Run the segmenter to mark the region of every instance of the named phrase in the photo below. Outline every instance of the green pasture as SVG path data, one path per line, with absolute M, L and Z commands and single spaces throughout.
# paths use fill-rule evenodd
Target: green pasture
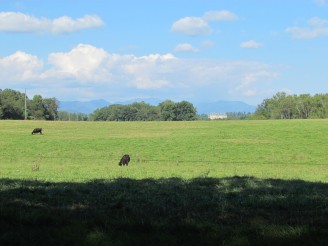
M 328 245 L 328 120 L 288 120 L 282 121 L 208 121 L 186 122 L 58 122 L 36 121 L 0 121 L 0 245 L 112 245 L 116 246 L 134 245 L 262 245 Z M 130 154 L 132 160 L 127 168 L 117 165 L 123 154 Z M 42 127 L 44 135 L 30 135 L 34 127 Z
M 328 120 L 294 120 L 292 121 L 207 121 L 183 122 L 58 122 L 36 121 L 0 121 L 0 177 L 5 178 L 46 180 L 51 181 L 84 181 L 98 179 L 133 178 L 133 179 L 178 177 L 184 179 L 189 179 L 199 177 L 213 177 L 250 176 L 261 178 L 298 179 L 302 180 L 328 182 Z M 126 153 L 131 155 L 131 161 L 128 168 L 118 166 L 119 159 Z M 30 135 L 34 127 L 42 127 L 44 135 Z

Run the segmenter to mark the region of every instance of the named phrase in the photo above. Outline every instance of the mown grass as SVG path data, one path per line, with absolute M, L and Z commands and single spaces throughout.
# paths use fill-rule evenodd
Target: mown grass
M 53 181 L 80 181 L 101 178 L 110 179 L 120 177 L 135 178 L 133 179 L 178 177 L 188 179 L 198 177 L 223 177 L 239 175 L 255 176 L 261 178 L 299 179 L 311 181 L 328 182 L 327 165 L 328 120 L 303 121 L 232 121 L 210 122 L 66 122 L 0 121 L 0 159 L 2 167 L 0 171 L 0 177 L 15 178 L 29 178 Z M 121 156 L 126 153 L 130 154 L 131 160 L 129 168 L 118 168 L 117 164 Z M 43 127 L 44 135 L 30 135 L 33 127 Z M 32 170 L 35 165 L 40 167 L 37 171 Z
M 209 122 L 66 122 L 0 121 L 0 245 L 328 245 L 328 163 L 327 158 L 328 120 L 292 121 L 231 121 Z M 131 154 L 131 161 L 128 167 L 118 167 L 119 158 L 126 153 Z M 43 127 L 44 135 L 30 135 L 33 127 Z
M 325 245 L 328 239 L 327 234 L 328 201 L 327 184 L 301 181 L 290 181 L 271 179 L 259 179 L 252 177 L 232 177 L 228 178 L 198 178 L 187 180 L 176 178 L 134 180 L 136 179 L 95 180 L 88 182 L 51 182 L 27 180 L 0 179 L 0 205 L 0 232 L 2 245 Z

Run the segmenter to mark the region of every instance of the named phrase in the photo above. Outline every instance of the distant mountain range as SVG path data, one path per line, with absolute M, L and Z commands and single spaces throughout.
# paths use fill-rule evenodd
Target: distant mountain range
M 197 109 L 198 114 L 223 113 L 232 112 L 252 113 L 256 111 L 257 106 L 247 104 L 243 102 L 239 101 L 215 101 L 217 102 L 213 102 L 195 103 L 194 105 Z
M 141 102 L 143 101 L 151 105 L 156 106 L 164 100 L 155 99 L 153 98 L 151 99 L 139 99 L 131 100 L 120 102 L 109 102 L 103 99 L 99 100 L 85 101 L 60 101 L 60 105 L 59 110 L 65 111 L 73 113 L 81 113 L 88 114 L 92 113 L 97 109 L 108 106 L 114 104 L 120 104 L 125 105 L 130 104 L 136 102 Z M 256 106 L 247 104 L 243 102 L 239 101 L 218 101 L 214 102 L 193 103 L 197 110 L 198 114 L 223 113 L 230 112 L 241 112 L 248 113 L 248 112 L 252 113 L 256 111 Z
M 81 113 L 88 114 L 93 113 L 96 109 L 108 106 L 111 104 L 105 100 L 101 99 L 102 100 L 83 101 L 60 101 L 60 103 L 59 110 L 64 111 L 66 111 L 72 113 Z

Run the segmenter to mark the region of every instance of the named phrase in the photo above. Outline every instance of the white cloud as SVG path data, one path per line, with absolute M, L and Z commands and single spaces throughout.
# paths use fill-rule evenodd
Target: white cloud
M 249 40 L 249 41 L 242 42 L 240 45 L 241 48 L 261 48 L 263 45 L 262 44 L 257 42 L 253 40 Z
M 74 19 L 70 17 L 64 16 L 53 20 L 51 25 L 52 29 L 52 32 L 57 34 L 68 33 L 84 29 L 88 29 L 100 27 L 104 25 L 103 21 L 97 16 L 93 15 L 86 15 L 80 18 Z
M 277 74 L 275 73 L 270 72 L 266 70 L 259 70 L 259 71 L 248 73 L 247 72 L 243 78 L 243 83 L 239 86 L 241 87 L 245 87 L 257 82 L 261 81 L 262 80 L 266 80 L 269 78 L 273 78 L 277 77 Z
M 111 54 L 102 49 L 90 45 L 80 44 L 66 53 L 54 53 L 50 54 L 48 60 L 52 67 L 51 69 L 47 70 L 42 74 L 42 78 L 47 80 L 51 79 L 68 80 L 75 81 L 84 85 L 88 84 L 99 85 L 116 85 L 120 84 L 121 87 L 131 87 L 141 89 L 157 89 L 170 86 L 169 82 L 162 78 L 161 74 L 165 74 L 167 72 L 165 64 L 176 58 L 170 54 L 161 55 L 159 54 L 152 54 L 145 56 L 137 57 L 133 55 L 125 55 Z
M 126 83 L 130 87 L 134 87 L 138 89 L 155 89 L 168 88 L 172 86 L 172 84 L 166 77 L 171 71 L 170 63 L 176 58 L 170 54 L 163 55 L 155 54 L 149 54 L 151 55 L 139 57 L 131 56 L 129 60 L 126 60 L 124 64 L 121 65 L 120 73 L 125 75 L 125 81 L 122 83 Z
M 308 20 L 309 27 L 300 27 L 294 26 L 296 27 L 290 27 L 286 29 L 286 32 L 291 34 L 293 38 L 300 39 L 313 39 L 322 36 L 328 36 L 328 20 L 323 19 L 316 17 L 312 18 Z
M 0 12 L 0 31 L 3 32 L 31 33 L 41 33 L 62 34 L 69 33 L 80 30 L 85 29 L 101 27 L 104 23 L 101 18 L 95 15 L 86 15 L 80 18 L 74 19 L 70 17 L 64 16 L 60 17 L 56 19 L 38 18 L 32 16 L 17 12 Z
M 185 17 L 180 19 L 173 23 L 171 30 L 172 31 L 181 34 L 189 36 L 193 36 L 208 35 L 212 33 L 212 30 L 209 25 L 209 22 L 214 21 L 229 21 L 238 19 L 237 15 L 233 13 L 226 10 L 221 10 L 223 11 L 209 11 L 204 14 L 203 17 Z
M 212 31 L 207 22 L 201 18 L 199 17 L 185 17 L 175 22 L 172 26 L 172 31 L 177 33 L 182 34 L 189 36 L 207 35 L 211 33 Z
M 14 83 L 23 81 L 32 80 L 38 78 L 41 71 L 43 67 L 43 62 L 35 56 L 26 53 L 21 51 L 17 51 L 17 52 L 9 56 L 0 59 L 0 77 L 4 80 L 13 81 Z
M 314 17 L 308 20 L 309 25 L 313 26 L 314 27 L 320 27 L 327 26 L 328 24 L 328 20 L 326 20 L 316 17 Z
M 328 0 L 314 0 L 314 1 L 317 5 L 322 6 L 326 5 L 327 1 Z
M 258 69 L 254 71 L 246 71 L 246 73 L 242 76 L 241 83 L 236 87 L 236 91 L 239 91 L 243 95 L 248 97 L 256 95 L 258 92 L 258 83 L 262 84 L 273 80 L 278 78 L 280 76 L 275 72 L 269 71 L 268 67 L 260 66 L 262 67 L 258 67 Z
M 293 38 L 300 39 L 313 39 L 322 36 L 328 36 L 328 27 L 324 28 L 319 28 L 311 29 L 307 28 L 291 27 L 293 28 L 288 28 L 286 31 L 291 34 Z
M 106 59 L 108 59 L 108 55 L 106 51 L 102 49 L 97 48 L 91 45 L 79 44 L 77 47 L 73 48 L 70 52 L 66 53 L 51 53 L 48 58 L 49 63 L 54 67 L 43 74 L 43 78 L 51 77 L 66 78 L 70 78 L 75 79 L 81 81 L 102 81 L 108 79 L 109 73 L 105 66 Z
M 203 19 L 207 21 L 229 21 L 238 19 L 237 15 L 231 12 L 226 10 L 221 10 L 223 11 L 209 11 L 204 14 Z
M 69 100 L 109 98 L 118 97 L 131 97 L 142 94 L 151 97 L 167 97 L 171 99 L 188 95 L 195 95 L 199 97 L 214 98 L 226 97 L 228 92 L 232 91 L 234 99 L 245 95 L 252 96 L 257 91 L 257 87 L 277 78 L 277 74 L 266 64 L 250 61 L 223 61 L 207 59 L 179 59 L 170 54 L 151 54 L 143 56 L 113 54 L 103 49 L 86 44 L 79 44 L 70 51 L 53 53 L 49 54 L 47 62 L 43 62 L 35 56 L 19 51 L 9 56 L 0 59 L 0 88 L 13 88 L 13 85 L 20 88 L 27 88 L 34 93 L 41 93 L 46 96 Z
M 178 44 L 175 49 L 175 52 L 194 52 L 192 53 L 198 52 L 198 49 L 194 48 L 191 44 L 187 43 L 181 43 L 183 44 Z

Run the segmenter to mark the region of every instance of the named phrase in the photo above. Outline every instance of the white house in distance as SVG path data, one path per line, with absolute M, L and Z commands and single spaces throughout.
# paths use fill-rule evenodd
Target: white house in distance
M 227 115 L 225 113 L 221 114 L 216 113 L 212 113 L 208 115 L 208 118 L 212 120 L 225 119 L 227 119 Z

